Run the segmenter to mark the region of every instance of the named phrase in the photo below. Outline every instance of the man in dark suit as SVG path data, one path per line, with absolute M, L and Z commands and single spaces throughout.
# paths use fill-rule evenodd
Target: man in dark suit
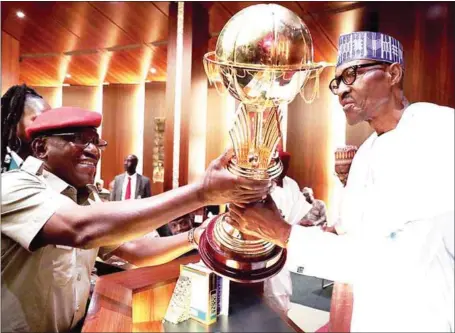
M 151 184 L 149 178 L 139 174 L 136 171 L 138 160 L 137 156 L 130 154 L 124 159 L 124 168 L 126 172 L 115 177 L 110 199 L 112 201 L 119 201 L 151 197 Z M 161 237 L 173 235 L 167 225 L 163 225 L 156 230 Z
M 149 178 L 139 174 L 136 171 L 138 160 L 137 156 L 130 154 L 125 158 L 124 163 L 124 168 L 126 172 L 115 177 L 113 190 L 111 193 L 111 201 L 121 201 L 125 200 L 134 199 L 146 198 L 151 196 L 151 186 Z

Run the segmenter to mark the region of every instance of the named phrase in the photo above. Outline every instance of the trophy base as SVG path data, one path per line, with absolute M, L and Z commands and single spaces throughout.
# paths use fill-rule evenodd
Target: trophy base
M 286 259 L 286 250 L 279 247 L 269 242 L 256 238 L 246 237 L 241 233 L 226 222 L 225 221 L 225 214 L 214 218 L 209 224 L 207 228 L 201 237 L 199 247 L 199 253 L 204 264 L 216 273 L 233 281 L 243 283 L 252 283 L 264 281 L 278 273 L 284 266 Z

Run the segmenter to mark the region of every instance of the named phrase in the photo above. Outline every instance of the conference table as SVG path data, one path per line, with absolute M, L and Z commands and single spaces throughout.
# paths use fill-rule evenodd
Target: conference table
M 181 264 L 196 263 L 201 259 L 197 253 L 178 258 L 170 263 L 157 266 L 132 269 L 102 276 L 97 280 L 84 323 L 82 332 L 303 332 L 272 299 L 263 295 L 263 283 L 247 284 L 242 284 L 231 282 L 229 316 L 219 316 L 217 322 L 211 325 L 205 325 L 191 319 L 178 324 L 172 324 L 163 320 L 175 286 L 178 278 Z

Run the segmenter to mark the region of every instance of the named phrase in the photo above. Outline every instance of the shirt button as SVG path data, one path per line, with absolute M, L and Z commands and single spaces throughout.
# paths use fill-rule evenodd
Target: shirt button
M 79 272 L 77 275 L 77 280 L 80 281 L 81 279 L 81 275 Z

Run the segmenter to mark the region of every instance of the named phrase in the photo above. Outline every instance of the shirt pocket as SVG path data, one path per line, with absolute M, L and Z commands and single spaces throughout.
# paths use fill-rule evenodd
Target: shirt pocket
M 46 253 L 43 257 L 41 268 L 46 270 L 52 273 L 53 285 L 64 286 L 71 280 L 74 275 L 75 267 L 76 263 L 75 252 L 75 248 L 65 246 L 57 245 L 52 246 L 48 246 Z

